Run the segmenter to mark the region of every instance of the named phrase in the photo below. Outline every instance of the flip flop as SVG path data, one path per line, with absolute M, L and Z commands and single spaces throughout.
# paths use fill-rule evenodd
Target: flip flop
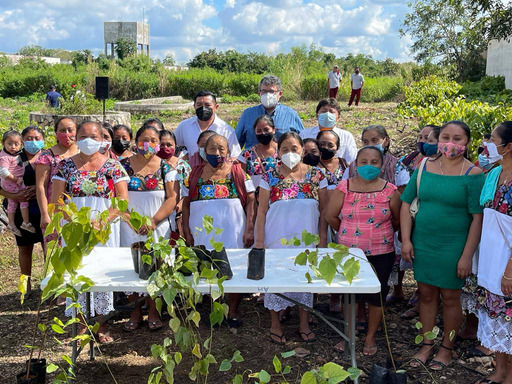
M 342 353 L 345 352 L 345 341 L 343 340 L 339 342 L 334 346 L 334 349 L 338 352 Z
M 363 355 L 366 356 L 373 356 L 377 353 L 378 349 L 378 347 L 376 344 L 368 347 L 364 346 L 363 349 Z M 373 354 L 372 352 L 373 350 Z
M 468 358 L 475 357 L 488 357 L 493 355 L 493 353 L 485 354 L 486 353 L 476 347 L 471 347 L 466 354 L 466 355 Z
M 239 328 L 242 324 L 242 320 L 236 317 L 232 317 L 227 319 L 228 326 L 231 328 Z
M 124 324 L 123 329 L 124 331 L 129 332 L 133 332 L 139 328 L 142 321 L 142 319 L 139 319 L 141 320 L 135 322 L 130 320 Z
M 300 337 L 301 335 L 302 341 L 309 343 L 314 342 L 317 340 L 315 335 L 313 331 L 307 332 L 299 332 Z M 309 336 L 312 335 L 313 335 L 313 338 L 310 339 Z M 306 338 L 303 337 L 306 336 Z
M 318 320 L 315 315 L 310 315 L 308 318 L 308 322 L 311 326 L 312 325 L 318 324 Z
M 285 345 L 286 343 L 286 341 L 284 339 L 284 332 L 280 335 L 274 333 L 270 331 L 270 336 L 271 342 L 272 342 L 279 345 Z M 279 340 L 274 339 L 274 337 L 278 338 Z
M 501 383 L 494 381 L 488 378 L 485 378 L 485 379 L 478 381 L 477 384 L 501 384 Z
M 98 333 L 98 335 L 97 335 L 99 343 L 104 344 L 112 343 L 114 340 L 110 335 L 109 331 L 105 333 Z
M 154 321 L 149 321 L 148 319 L 148 329 L 151 331 L 156 331 L 162 329 L 162 324 L 160 320 Z
M 447 364 L 435 359 L 435 357 L 430 363 L 427 367 L 434 371 L 442 371 L 446 369 L 451 364 L 453 359 L 450 360 Z M 453 348 L 449 348 L 441 344 L 440 347 L 445 349 L 449 351 L 453 351 Z
M 416 308 L 411 308 L 404 312 L 401 316 L 402 319 L 409 320 L 419 316 L 419 310 L 414 309 Z

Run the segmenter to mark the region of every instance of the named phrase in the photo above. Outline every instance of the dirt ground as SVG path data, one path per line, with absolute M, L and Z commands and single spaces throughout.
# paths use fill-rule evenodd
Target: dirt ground
M 304 358 L 296 356 L 283 360 L 292 367 L 287 379 L 288 383 L 299 383 L 301 373 L 330 361 L 349 367 L 349 363 L 333 347 L 341 339 L 323 323 L 313 325 L 312 330 L 316 333 L 317 341 L 313 343 L 302 343 L 298 332 L 298 318 L 295 311 L 283 327 L 288 341 L 284 347 L 270 342 L 269 334 L 270 318 L 262 304 L 256 303 L 255 298 L 247 296 L 242 302 L 240 311 L 244 324 L 235 334 L 224 325 L 214 331 L 213 354 L 219 362 L 232 356 L 235 350 L 239 350 L 244 358 L 243 363 L 237 364 L 227 373 L 218 372 L 218 365 L 212 367 L 209 383 L 231 383 L 236 373 L 244 373 L 245 382 L 254 383 L 254 379 L 247 379 L 248 373 L 257 372 L 263 369 L 274 374 L 272 363 L 273 356 L 298 348 L 304 349 Z M 3 233 L 0 237 L 0 383 L 13 383 L 17 372 L 21 370 L 29 352 L 25 345 L 30 343 L 35 321 L 41 276 L 42 253 L 38 244 L 35 249 L 33 270 L 34 292 L 21 306 L 16 288 L 19 276 L 16 246 L 12 234 Z M 150 346 L 154 343 L 159 342 L 173 333 L 166 324 L 160 332 L 149 332 L 146 322 L 134 333 L 124 332 L 122 328 L 128 317 L 129 313 L 121 313 L 111 321 L 109 327 L 115 342 L 100 347 L 103 355 L 92 361 L 88 360 L 88 348 L 80 355 L 77 366 L 77 383 L 84 384 L 113 383 L 145 384 L 150 373 L 159 363 L 151 357 Z M 344 109 L 340 126 L 352 131 L 358 140 L 361 128 L 371 123 L 380 123 L 388 127 L 393 140 L 392 151 L 396 154 L 406 153 L 414 144 L 416 121 L 401 119 L 394 111 L 395 104 L 388 103 L 363 106 L 357 109 Z M 445 371 L 438 373 L 430 372 L 422 368 L 408 369 L 408 383 L 473 383 L 489 371 L 490 361 L 473 362 L 463 355 L 474 342 L 465 341 L 456 344 L 455 352 L 457 356 Z M 385 307 L 390 343 L 395 359 L 406 360 L 419 348 L 414 344 L 416 320 L 402 320 L 399 315 L 407 308 L 404 302 Z M 384 333 L 380 332 L 378 338 L 378 354 L 373 357 L 363 357 L 362 352 L 363 335 L 358 336 L 357 348 L 359 368 L 363 370 L 361 383 L 369 383 L 369 373 L 374 363 L 385 363 L 388 354 Z M 52 335 L 49 339 L 43 356 L 50 362 L 59 363 L 59 357 L 63 352 L 71 356 L 70 338 L 67 334 L 56 337 L 64 344 L 59 345 Z M 242 110 L 248 106 L 243 104 L 221 105 L 219 115 L 223 120 L 235 122 Z M 298 110 L 305 122 L 305 126 L 314 126 L 314 103 L 298 103 L 291 105 Z M 186 357 L 175 373 L 176 383 L 187 383 L 189 365 Z M 43 317 L 65 319 L 62 307 L 44 305 Z M 192 115 L 190 111 L 163 117 L 167 128 L 174 128 L 182 118 Z M 405 281 L 405 292 L 407 299 L 416 290 L 412 276 L 408 271 Z M 318 296 L 315 308 L 328 314 L 328 296 Z M 205 301 L 200 310 L 203 319 L 207 319 L 209 306 Z M 209 331 L 208 325 L 201 322 L 200 331 L 205 340 Z M 275 374 L 270 382 L 283 382 Z M 107 363 L 114 376 L 115 382 L 111 377 L 105 363 Z M 147 116 L 139 116 L 142 121 Z

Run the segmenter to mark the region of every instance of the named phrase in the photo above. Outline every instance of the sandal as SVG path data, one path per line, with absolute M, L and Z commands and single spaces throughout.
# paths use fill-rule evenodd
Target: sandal
M 149 321 L 149 318 L 148 320 L 148 329 L 151 331 L 156 331 L 162 329 L 162 327 L 163 327 L 161 322 L 159 319 L 155 321 Z
M 492 351 L 488 354 L 487 354 L 477 347 L 471 347 L 466 354 L 466 355 L 468 358 L 475 357 L 488 357 L 493 355 Z
M 242 320 L 236 317 L 232 317 L 227 319 L 227 323 L 230 328 L 239 328 L 242 324 Z
M 285 345 L 286 343 L 284 332 L 280 335 L 276 334 L 271 331 L 270 332 L 270 336 L 271 342 L 272 342 L 279 345 Z M 280 339 L 278 340 L 274 339 L 276 338 Z
M 345 351 L 345 340 L 343 340 L 339 342 L 334 346 L 335 351 L 342 353 L 346 352 Z
M 104 344 L 110 343 L 114 341 L 115 340 L 111 337 L 109 332 L 105 332 L 107 333 L 99 333 L 97 334 L 99 343 Z
M 364 346 L 363 349 L 363 355 L 366 356 L 373 356 L 377 353 L 378 349 L 378 346 L 375 344 L 371 346 Z
M 412 368 L 416 368 L 420 367 L 425 366 L 427 361 L 430 356 L 431 351 L 430 350 L 429 355 L 425 361 L 424 361 L 417 357 L 413 357 L 409 363 L 409 364 L 411 367 Z M 423 346 L 428 346 L 433 347 L 434 343 L 427 343 L 423 342 L 422 345 Z
M 130 320 L 124 324 L 123 329 L 123 330 L 128 332 L 132 332 L 138 329 L 139 328 L 141 323 L 142 323 L 142 319 L 139 319 L 139 321 L 134 321 Z
M 315 315 L 310 315 L 308 318 L 308 324 L 313 325 L 314 325 L 318 324 L 318 320 Z
M 419 317 L 419 310 L 415 308 L 411 308 L 404 312 L 401 316 L 402 319 L 409 320 L 417 317 L 418 315 Z
M 435 357 L 430 363 L 427 367 L 434 371 L 441 371 L 447 368 L 451 364 L 452 360 L 451 358 L 449 362 L 447 364 L 435 359 Z M 450 351 L 453 351 L 453 348 L 449 348 L 441 344 L 440 347 Z
M 14 225 L 14 227 L 10 225 L 7 226 L 7 227 L 11 232 L 15 234 L 15 236 L 20 237 L 22 236 L 22 234 L 20 230 L 16 227 Z
M 309 343 L 314 342 L 316 341 L 316 337 L 313 331 L 307 332 L 299 332 L 300 337 L 301 335 L 302 341 Z M 314 336 L 311 338 L 309 338 L 311 334 L 312 335 Z M 306 338 L 303 337 L 306 336 Z
M 357 321 L 356 324 L 356 331 L 361 332 L 366 332 L 368 327 L 368 323 L 365 321 Z
M 501 384 L 501 383 L 494 381 L 488 378 L 485 378 L 485 379 L 478 381 L 477 384 Z

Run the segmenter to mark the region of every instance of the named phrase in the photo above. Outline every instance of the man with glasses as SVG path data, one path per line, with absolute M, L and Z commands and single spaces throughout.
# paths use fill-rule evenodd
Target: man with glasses
M 266 114 L 273 118 L 276 129 L 276 140 L 284 133 L 289 131 L 293 131 L 300 133 L 304 128 L 301 120 L 297 113 L 291 108 L 280 104 L 279 100 L 282 94 L 282 84 L 278 77 L 271 75 L 266 75 L 261 80 L 258 87 L 258 93 L 260 97 L 261 104 L 246 109 L 242 114 L 236 128 L 236 136 L 241 147 L 245 146 L 247 150 L 258 143 L 253 126 L 256 119 L 260 116 Z

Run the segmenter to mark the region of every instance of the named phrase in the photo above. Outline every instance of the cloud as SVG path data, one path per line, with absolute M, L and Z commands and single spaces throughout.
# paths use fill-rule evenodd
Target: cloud
M 186 62 L 199 52 L 214 48 L 218 50 L 235 49 L 242 52 L 254 51 L 274 54 L 289 50 L 292 46 L 313 43 L 325 51 L 341 55 L 352 53 L 370 54 L 379 59 L 390 57 L 403 61 L 409 59 L 410 38 L 400 39 L 397 33 L 407 9 L 405 2 L 390 0 L 169 0 L 90 0 L 86 2 L 79 0 L 51 0 L 41 1 L 3 0 L 0 4 L 0 51 L 13 52 L 24 45 L 37 44 L 51 48 L 78 49 L 90 49 L 96 54 L 103 51 L 103 21 L 142 21 L 142 12 L 150 25 L 152 55 L 163 57 L 171 51 L 178 62 Z

